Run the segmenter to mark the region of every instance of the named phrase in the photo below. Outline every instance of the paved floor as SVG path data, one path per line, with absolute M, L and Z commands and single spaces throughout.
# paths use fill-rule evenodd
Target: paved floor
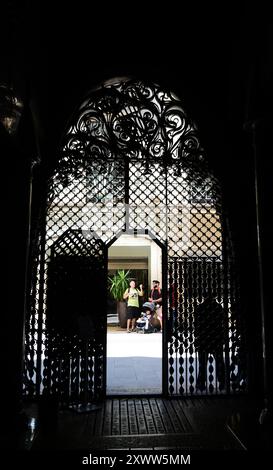
M 156 333 L 145 335 L 141 333 L 127 333 L 126 330 L 114 326 L 108 327 L 107 338 L 107 395 L 119 395 L 162 394 L 162 333 Z M 191 394 L 195 390 L 196 384 L 196 372 L 198 369 L 198 360 L 197 355 L 193 353 L 190 361 L 187 352 L 180 355 L 174 355 L 172 367 L 173 368 L 172 383 L 173 390 L 175 394 L 180 394 L 182 385 L 183 387 L 183 393 L 187 393 Z M 218 395 L 225 394 L 225 389 L 220 391 L 215 377 L 212 378 L 211 383 Z M 210 366 L 215 370 L 215 362 L 213 358 L 207 364 L 207 375 L 210 375 Z M 183 386 L 180 382 L 181 376 L 181 361 L 183 361 Z M 212 393 L 206 388 L 203 393 Z
M 125 331 L 108 331 L 107 338 L 107 395 L 124 394 L 142 394 L 147 393 L 158 394 L 162 393 L 162 333 L 157 333 L 145 335 L 140 333 L 128 333 Z
M 67 409 L 60 409 L 56 416 L 49 407 L 48 412 L 40 414 L 36 404 L 26 406 L 26 412 L 30 420 L 29 425 L 34 421 L 34 426 L 29 426 L 17 441 L 17 448 L 37 451 L 46 450 L 99 450 L 116 452 L 123 449 L 130 450 L 188 450 L 242 450 L 246 447 L 226 423 L 228 419 L 236 416 L 240 422 L 245 411 L 252 409 L 257 406 L 245 397 L 203 398 L 150 398 L 136 397 L 126 398 L 109 398 L 104 401 L 91 413 L 75 413 Z M 248 425 L 248 432 L 253 436 L 247 448 L 252 448 L 259 445 L 256 431 L 254 434 L 253 419 L 252 426 Z

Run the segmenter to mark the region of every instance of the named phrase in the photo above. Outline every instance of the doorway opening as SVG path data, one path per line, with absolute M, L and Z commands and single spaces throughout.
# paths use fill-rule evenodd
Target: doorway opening
M 247 359 L 245 317 L 241 303 L 235 256 L 228 218 L 223 204 L 221 185 L 210 166 L 200 142 L 196 125 L 187 115 L 179 98 L 171 92 L 156 85 L 128 79 L 114 79 L 89 93 L 71 120 L 64 137 L 56 163 L 46 185 L 46 192 L 39 220 L 33 235 L 26 307 L 27 311 L 25 330 L 24 394 L 27 398 L 55 394 L 62 403 L 80 403 L 84 400 L 95 401 L 111 394 L 163 393 L 169 396 L 218 395 L 243 392 L 247 389 Z M 127 356 L 136 333 L 120 333 L 131 342 L 120 356 L 120 341 L 112 357 L 129 359 L 126 368 L 130 372 L 133 357 L 153 357 L 144 353 L 143 345 L 146 337 L 152 352 L 151 341 L 162 335 L 158 374 L 162 377 L 157 388 L 151 391 L 147 383 L 136 387 L 136 378 L 129 384 L 119 382 L 119 390 L 115 389 L 106 373 L 113 369 L 107 330 L 107 317 L 117 318 L 110 303 L 107 310 L 108 282 L 112 269 L 132 270 L 130 275 L 138 283 L 144 283 L 145 301 L 154 277 L 162 282 L 163 302 L 163 333 L 139 336 L 138 355 Z M 140 242 L 145 236 L 161 249 L 161 271 L 153 275 Z M 135 244 L 127 243 L 127 252 L 113 253 L 123 246 L 123 236 L 134 236 Z M 215 302 L 207 308 L 207 297 L 212 297 Z M 152 374 L 143 367 L 142 376 Z
M 156 287 L 162 298 L 162 248 L 148 235 L 123 234 L 108 249 L 108 275 L 109 283 L 107 305 L 107 366 L 106 391 L 107 395 L 162 394 L 163 324 L 160 320 L 164 316 L 161 302 L 151 302 L 151 294 L 154 298 L 153 281 L 157 280 L 160 283 Z M 131 301 L 122 299 L 127 287 L 134 295 L 134 285 L 136 289 L 138 306 L 134 311 L 133 320 L 128 305 Z M 111 288 L 116 279 L 115 275 L 125 278 L 120 290 L 118 299 Z M 148 302 L 153 311 L 145 309 Z

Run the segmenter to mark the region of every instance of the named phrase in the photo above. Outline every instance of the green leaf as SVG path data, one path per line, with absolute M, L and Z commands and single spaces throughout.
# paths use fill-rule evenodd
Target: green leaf
M 129 277 L 130 271 L 129 269 L 126 273 L 125 270 L 119 270 L 114 276 L 110 277 L 108 277 L 109 283 L 109 291 L 114 299 L 118 301 L 124 300 L 123 299 L 123 295 L 126 290 L 129 286 Z

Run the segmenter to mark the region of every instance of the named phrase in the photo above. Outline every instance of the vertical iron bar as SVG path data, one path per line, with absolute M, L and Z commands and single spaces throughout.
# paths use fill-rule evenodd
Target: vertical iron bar
M 263 265 L 262 258 L 261 229 L 260 202 L 260 188 L 258 164 L 256 135 L 257 129 L 257 122 L 255 121 L 251 124 L 252 138 L 252 142 L 254 162 L 255 195 L 256 209 L 256 222 L 257 244 L 258 266 L 259 278 L 260 300 L 261 322 L 262 353 L 263 367 L 264 406 L 264 408 L 261 412 L 260 417 L 260 422 L 263 422 L 267 414 L 270 400 L 269 391 L 269 386 L 267 366 L 267 347 L 265 330 L 266 332 L 265 323 L 266 323 L 265 316 L 264 293 Z
M 103 280 L 105 288 L 105 294 L 103 304 L 103 320 L 102 318 L 103 326 L 103 363 L 102 368 L 103 366 L 102 389 L 101 394 L 103 399 L 106 395 L 107 379 L 107 369 L 106 371 L 107 365 L 107 286 L 108 264 L 108 247 L 104 244 L 103 251 L 103 261 L 104 273 Z
M 21 371 L 25 372 L 24 371 L 24 363 L 28 361 L 26 357 L 26 322 L 30 322 L 31 315 L 30 312 L 30 299 L 28 294 L 30 293 L 32 275 L 31 270 L 32 266 L 31 265 L 33 261 L 31 258 L 31 252 L 30 248 L 31 242 L 31 232 L 32 210 L 32 202 L 33 180 L 33 171 L 34 167 L 37 162 L 32 161 L 30 164 L 29 192 L 28 197 L 28 216 L 27 231 L 26 250 L 25 275 L 24 298 L 23 326 L 22 343 Z M 28 323 L 27 330 L 29 332 L 28 339 L 32 329 Z M 27 310 L 29 310 L 29 315 L 27 315 Z M 35 266 L 35 267 L 37 271 L 37 266 Z M 36 292 L 36 285 L 35 290 Z M 27 375 L 27 369 L 26 372 Z
M 162 248 L 162 292 L 163 296 L 162 301 L 162 326 L 163 330 L 162 334 L 163 338 L 162 353 L 162 391 L 164 396 L 168 396 L 168 335 L 168 328 L 169 330 L 168 321 L 168 295 L 167 291 L 168 279 L 168 263 L 167 246 Z
M 44 286 L 45 282 L 45 270 L 46 248 L 46 224 L 47 210 L 46 203 L 44 200 L 44 210 L 42 219 L 41 238 L 41 246 L 40 269 L 39 282 L 40 290 L 39 288 L 38 314 L 38 322 L 37 341 L 37 345 L 36 384 L 36 392 L 39 397 L 40 393 L 40 389 L 42 380 L 41 374 L 42 356 L 42 351 L 43 337 L 42 339 L 43 331 L 43 325 L 44 303 L 44 296 L 45 290 Z M 49 379 L 50 382 L 50 376 Z
M 229 286 L 230 279 L 229 278 L 229 256 L 230 256 L 228 244 L 228 228 L 226 215 L 222 213 L 222 251 L 223 273 L 223 297 L 224 321 L 224 335 L 225 341 L 224 345 L 225 357 L 225 378 L 227 394 L 231 393 L 230 392 L 230 365 L 229 336 L 229 316 L 228 314 L 229 310 L 228 306 Z M 227 332 L 225 332 L 225 325 L 227 325 Z
M 168 395 L 169 378 L 168 367 L 169 339 L 170 320 L 172 320 L 170 317 L 171 308 L 170 297 L 168 300 L 168 284 L 170 276 L 169 270 L 168 249 L 168 189 L 167 180 L 168 174 L 166 164 L 164 169 L 165 183 L 165 240 L 164 242 L 165 248 L 162 248 L 162 283 L 163 291 L 162 314 L 163 339 L 162 356 L 162 377 L 163 395 L 166 396 Z
M 127 155 L 124 156 L 125 174 L 125 223 L 125 233 L 129 230 L 130 226 L 130 208 L 129 210 L 130 202 L 130 168 L 129 159 Z

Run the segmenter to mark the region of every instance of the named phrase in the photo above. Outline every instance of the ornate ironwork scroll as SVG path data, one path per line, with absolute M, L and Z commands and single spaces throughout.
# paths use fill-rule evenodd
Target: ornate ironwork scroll
M 119 79 L 107 82 L 89 94 L 73 117 L 63 140 L 54 171 L 48 182 L 46 215 L 39 234 L 38 251 L 33 260 L 33 275 L 29 298 L 29 314 L 26 331 L 25 394 L 31 396 L 44 392 L 55 393 L 64 401 L 80 401 L 87 390 L 90 399 L 103 395 L 105 388 L 105 345 L 106 306 L 102 303 L 99 308 L 89 292 L 90 284 L 95 283 L 102 296 L 106 285 L 107 266 L 104 248 L 117 234 L 134 230 L 149 231 L 166 247 L 168 259 L 166 266 L 168 285 L 163 286 L 168 297 L 165 307 L 164 322 L 168 367 L 165 393 L 182 395 L 203 393 L 212 394 L 236 392 L 246 389 L 244 322 L 241 314 L 238 284 L 234 275 L 234 260 L 230 235 L 227 231 L 222 205 L 220 185 L 209 167 L 199 140 L 196 125 L 189 119 L 178 97 L 156 85 L 128 79 Z M 100 311 L 99 321 L 88 329 L 88 338 L 82 338 L 79 328 L 79 317 L 84 324 L 95 317 L 94 309 Z

